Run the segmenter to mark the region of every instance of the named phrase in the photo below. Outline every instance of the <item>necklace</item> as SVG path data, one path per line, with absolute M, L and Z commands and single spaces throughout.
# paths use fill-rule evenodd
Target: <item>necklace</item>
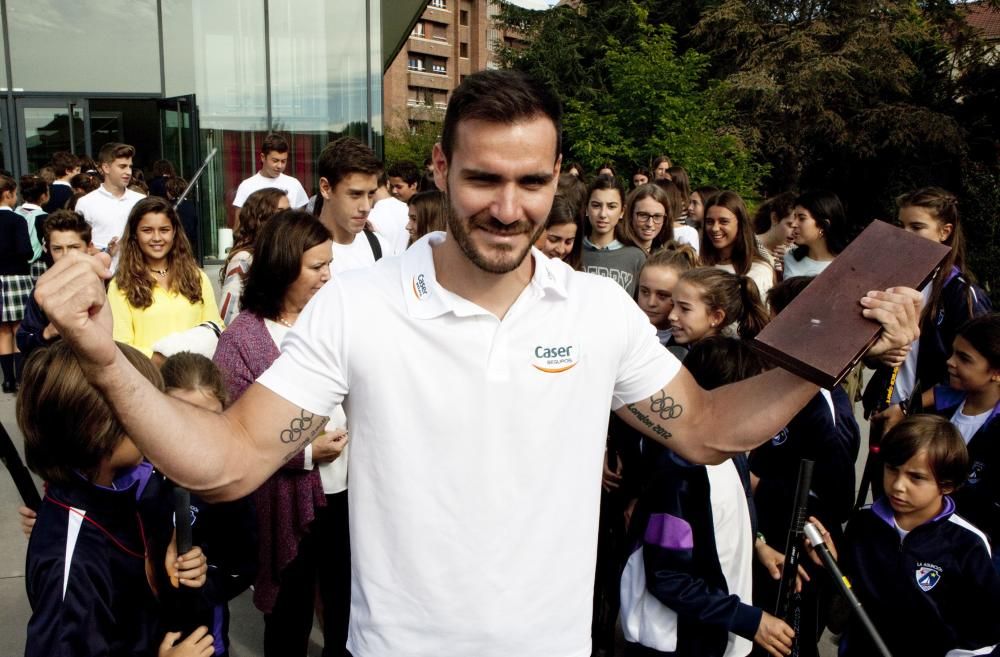
M 168 269 L 167 268 L 161 269 L 156 269 L 150 268 L 150 271 L 155 274 L 161 278 L 163 278 L 167 275 L 168 271 Z
M 285 319 L 284 318 L 283 316 L 279 314 L 278 318 L 277 316 L 277 321 L 284 326 L 291 328 L 293 327 L 293 324 Z

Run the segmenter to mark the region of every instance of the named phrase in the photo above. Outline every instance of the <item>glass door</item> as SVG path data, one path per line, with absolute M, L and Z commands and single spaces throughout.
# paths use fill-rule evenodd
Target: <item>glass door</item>
M 68 151 L 86 157 L 91 151 L 91 136 L 88 128 L 89 120 L 87 100 L 79 98 L 36 98 L 24 97 L 16 99 L 16 109 L 20 130 L 18 136 L 18 149 L 22 173 L 35 172 L 50 163 L 53 152 Z
M 194 95 L 187 95 L 158 100 L 160 131 L 160 151 L 162 158 L 171 162 L 178 176 L 190 182 L 202 164 L 202 154 L 198 124 L 198 113 Z M 206 171 L 188 194 L 182 207 L 177 208 L 182 218 L 191 228 L 189 234 L 196 257 L 202 260 L 204 254 L 213 252 L 215 237 L 211 213 L 213 188 L 205 178 L 212 172 Z M 202 195 L 201 190 L 209 192 Z

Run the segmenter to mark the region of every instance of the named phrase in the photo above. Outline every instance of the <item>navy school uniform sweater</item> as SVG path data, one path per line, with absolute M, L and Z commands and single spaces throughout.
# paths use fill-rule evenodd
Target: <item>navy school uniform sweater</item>
M 659 455 L 657 469 L 639 500 L 632 522 L 632 531 L 636 533 L 636 550 L 642 546 L 642 561 L 647 591 L 678 615 L 675 626 L 659 628 L 660 632 L 676 632 L 676 650 L 657 654 L 676 656 L 721 657 L 725 652 L 730 631 L 752 641 L 763 613 L 730 592 L 718 556 L 708 473 L 704 466 L 691 464 L 665 448 Z M 745 457 L 739 456 L 734 459 L 746 495 L 752 529 L 754 516 L 749 483 L 749 472 Z M 624 577 L 629 577 L 628 568 L 640 567 L 630 558 Z
M 853 407 L 842 387 L 838 386 L 832 392 L 821 391 L 800 411 L 778 435 L 752 452 L 750 456 L 750 469 L 760 479 L 754 495 L 759 528 L 769 542 L 782 549 L 789 528 L 800 461 L 805 458 L 815 461 L 808 512 L 819 518 L 836 536 L 841 525 L 848 519 L 854 502 L 855 482 L 855 465 L 860 445 L 860 430 L 853 414 Z
M 195 589 L 182 586 L 176 590 L 164 579 L 161 598 L 164 606 L 164 623 L 167 629 L 187 634 L 202 625 L 207 626 L 214 639 L 215 655 L 227 654 L 229 646 L 228 633 L 230 616 L 227 602 L 249 588 L 255 579 L 257 564 L 257 527 L 256 514 L 250 497 L 230 502 L 208 504 L 193 493 L 191 499 L 192 542 L 194 546 L 200 546 L 208 559 L 208 571 L 205 586 Z M 172 490 L 173 484 L 166 480 L 164 485 Z
M 0 275 L 26 275 L 30 273 L 30 261 L 33 256 L 33 251 L 25 218 L 8 208 L 4 207 L 0 209 Z
M 889 502 L 884 498 L 858 512 L 848 525 L 841 555 L 844 570 L 850 579 L 855 592 L 893 655 L 929 657 L 997 654 L 996 646 L 1000 641 L 1000 576 L 993 567 L 984 535 L 954 512 L 955 503 L 945 495 L 943 510 L 938 516 L 900 538 Z M 840 657 L 865 657 L 878 654 L 857 617 L 853 615 L 841 640 Z
M 969 281 L 954 267 L 943 284 L 936 312 L 933 317 L 929 314 L 922 319 L 917 358 L 916 377 L 920 390 L 912 392 L 911 396 L 947 381 L 947 360 L 950 356 L 958 329 L 968 320 L 992 312 L 992 305 L 989 296 L 980 288 Z M 864 393 L 866 410 L 873 410 L 885 398 L 891 376 L 892 368 L 879 366 Z
M 156 655 L 162 636 L 158 604 L 147 575 L 147 558 L 151 569 L 162 563 L 167 538 L 163 529 L 170 527 L 170 507 L 165 505 L 151 466 L 144 462 L 117 477 L 113 488 L 99 487 L 83 479 L 71 485 L 51 484 L 48 488 L 29 541 L 26 570 L 26 589 L 32 612 L 28 626 L 25 657 L 66 657 L 80 655 L 116 657 Z
M 969 454 L 970 470 L 968 479 L 953 495 L 958 512 L 986 534 L 995 553 L 1000 539 L 1000 404 L 998 404 L 967 445 Z M 938 386 L 935 390 L 935 413 L 950 419 L 965 399 L 965 393 L 943 386 Z

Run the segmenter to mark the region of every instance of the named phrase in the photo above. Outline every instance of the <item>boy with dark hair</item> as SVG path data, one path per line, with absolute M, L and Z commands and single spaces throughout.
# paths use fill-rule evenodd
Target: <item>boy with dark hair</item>
M 994 569 L 986 536 L 957 513 L 950 495 L 968 476 L 968 454 L 960 433 L 943 417 L 916 414 L 894 427 L 882 440 L 879 453 L 884 463 L 883 476 L 884 496 L 856 514 L 846 529 L 842 561 L 855 591 L 892 654 L 934 657 L 994 654 L 1000 639 L 1000 574 Z M 862 624 L 853 616 L 841 639 L 841 657 L 869 656 L 877 653 Z M 812 519 L 825 535 L 824 526 Z
M 152 467 L 141 455 L 98 392 L 87 382 L 77 358 L 67 344 L 60 342 L 36 354 L 29 362 L 24 374 L 24 393 L 17 398 L 17 419 L 25 439 L 25 455 L 28 466 L 49 484 L 29 541 L 26 570 L 26 588 L 32 611 L 27 630 L 26 657 L 60 655 L 154 656 L 212 655 L 212 637 L 201 627 L 180 646 L 172 647 L 174 636 L 163 638 L 154 586 L 154 557 L 164 556 L 152 546 L 168 542 L 163 533 L 171 524 L 172 505 L 163 504 L 163 496 L 156 494 Z M 162 379 L 153 364 L 135 349 L 119 343 L 122 354 L 145 378 L 162 390 Z M 180 581 L 204 580 L 204 556 L 188 562 L 189 553 L 181 558 Z
M 65 208 L 73 192 L 69 181 L 80 172 L 80 160 L 74 153 L 60 151 L 53 154 L 52 165 L 56 178 L 50 186 L 50 193 L 48 201 L 43 205 L 43 209 L 48 213 Z
M 233 203 L 238 221 L 239 212 L 246 200 L 253 192 L 270 187 L 281 189 L 289 197 L 289 204 L 292 209 L 303 208 L 308 202 L 309 198 L 300 182 L 295 178 L 284 173 L 288 162 L 289 144 L 282 135 L 275 133 L 268 133 L 262 141 L 259 153 L 261 167 L 257 173 L 241 182 L 237 190 Z
M 45 218 L 42 225 L 42 236 L 48 258 L 54 263 L 71 251 L 86 251 L 92 247 L 91 239 L 92 231 L 91 227 L 79 213 L 69 210 L 58 210 Z M 33 289 L 26 304 L 24 318 L 18 328 L 16 335 L 17 345 L 25 360 L 33 349 L 49 345 L 59 337 L 58 332 L 48 319 L 36 301 Z
M 418 185 L 421 178 L 421 174 L 418 168 L 414 163 L 407 161 L 400 161 L 389 168 L 387 172 L 390 193 L 396 198 L 405 203 L 418 191 Z
M 145 196 L 128 188 L 132 178 L 133 160 L 135 149 L 130 145 L 112 142 L 104 145 L 100 151 L 98 158 L 98 164 L 103 177 L 101 186 L 79 199 L 75 208 L 93 227 L 93 240 L 96 247 L 109 253 L 115 258 L 113 269 L 117 262 L 118 244 L 132 207 Z
M 378 179 L 383 170 L 382 163 L 368 146 L 353 137 L 343 137 L 329 143 L 321 152 L 318 160 L 319 190 L 324 201 L 318 218 L 330 232 L 334 245 L 334 271 L 339 273 L 351 269 L 372 265 L 386 253 L 392 253 L 391 245 L 378 234 L 365 228 L 378 186 Z M 354 239 L 361 233 L 366 239 L 360 240 Z

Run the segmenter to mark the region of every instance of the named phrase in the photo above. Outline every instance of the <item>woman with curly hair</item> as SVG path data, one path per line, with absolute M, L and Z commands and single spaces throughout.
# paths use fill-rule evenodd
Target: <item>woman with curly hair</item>
M 113 333 L 115 340 L 131 345 L 149 356 L 153 353 L 152 346 L 163 337 L 193 328 L 207 320 L 222 325 L 211 284 L 194 259 L 191 246 L 183 231 L 177 214 L 168 201 L 158 197 L 147 197 L 137 203 L 131 211 L 121 245 L 121 255 L 118 269 L 108 291 L 108 297 L 114 320 Z
M 241 209 L 238 224 L 235 230 L 234 241 L 220 274 L 222 286 L 221 293 L 220 314 L 228 326 L 240 313 L 240 299 L 252 260 L 254 245 L 258 233 L 265 223 L 277 213 L 290 207 L 287 194 L 282 190 L 275 188 L 264 188 L 252 193 L 247 199 Z

